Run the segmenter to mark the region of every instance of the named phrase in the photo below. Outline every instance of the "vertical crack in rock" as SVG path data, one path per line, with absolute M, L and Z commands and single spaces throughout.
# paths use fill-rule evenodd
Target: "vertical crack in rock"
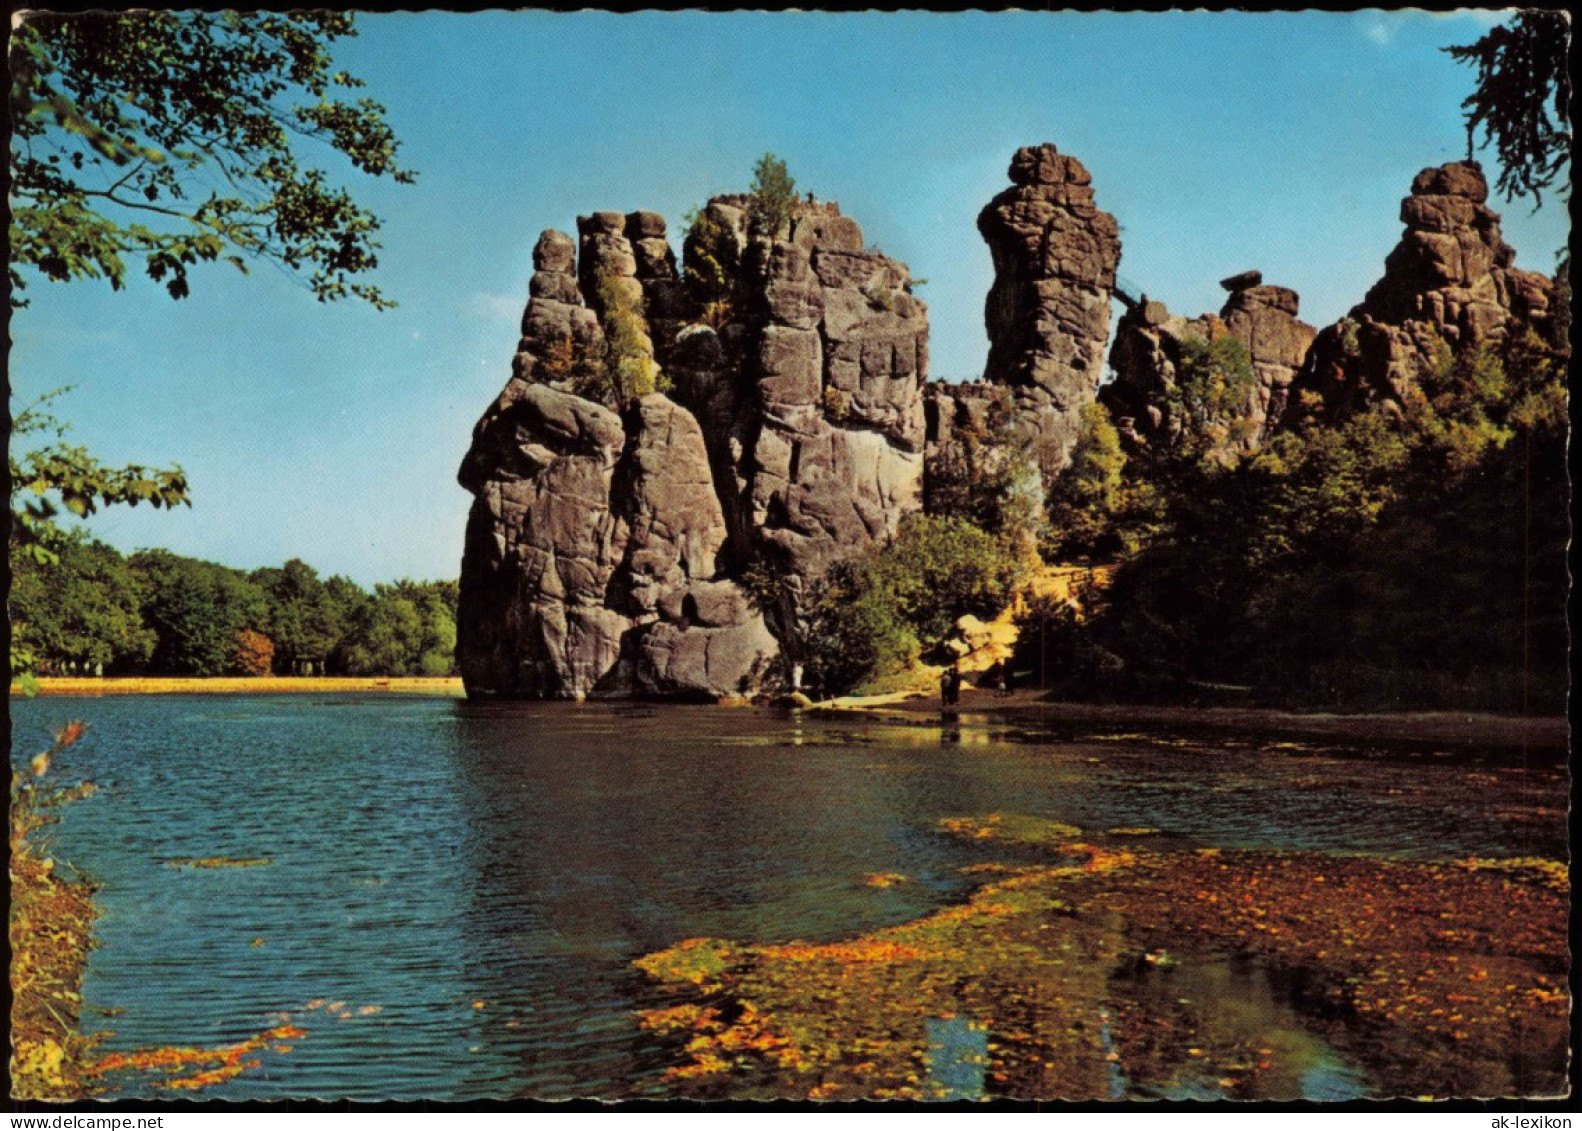
M 905 266 L 866 248 L 860 227 L 832 204 L 808 205 L 796 217 L 787 240 L 758 241 L 748 249 L 747 268 L 757 302 L 749 312 L 756 349 L 755 387 L 758 428 L 751 454 L 751 510 L 760 555 L 787 583 L 777 626 L 785 639 L 794 636 L 792 620 L 809 586 L 840 558 L 892 536 L 903 515 L 921 507 L 923 428 L 922 388 L 927 366 L 927 307 L 910 293 L 911 277 Z

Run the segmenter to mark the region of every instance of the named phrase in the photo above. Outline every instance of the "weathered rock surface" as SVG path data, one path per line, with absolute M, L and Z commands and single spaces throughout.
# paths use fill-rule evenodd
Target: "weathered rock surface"
M 578 218 L 579 241 L 554 231 L 540 237 L 512 380 L 478 425 L 459 478 L 475 496 L 463 565 L 458 657 L 469 692 L 551 697 L 617 694 L 716 696 L 755 690 L 794 628 L 806 590 L 835 560 L 890 537 L 904 515 L 921 506 L 928 320 L 904 266 L 865 248 L 861 229 L 834 206 L 807 204 L 782 240 L 749 237 L 742 198 L 722 197 L 704 209 L 735 241 L 722 258 L 739 274 L 724 324 L 705 325 L 678 275 L 661 216 L 601 212 Z M 603 301 L 615 294 L 643 310 L 644 348 L 661 366 L 661 384 L 674 394 L 652 393 L 613 410 L 580 396 L 575 359 L 597 358 L 605 336 Z M 736 582 L 745 569 L 762 561 L 784 581 L 765 617 Z
M 608 604 L 637 618 L 655 613 L 664 597 L 694 581 L 709 581 L 716 574 L 716 555 L 727 537 L 722 510 L 713 492 L 712 476 L 700 428 L 693 415 L 659 392 L 638 399 L 626 412 L 627 442 L 612 482 L 612 510 L 625 533 L 622 561 L 607 591 Z
M 1419 172 L 1400 210 L 1406 233 L 1385 261 L 1385 275 L 1345 319 L 1318 332 L 1297 318 L 1297 295 L 1288 289 L 1263 285 L 1261 272 L 1245 272 L 1220 281 L 1231 294 L 1220 313 L 1189 320 L 1172 315 L 1161 303 L 1144 300 L 1131 307 L 1118 325 L 1110 360 L 1116 378 L 1099 394 L 1128 443 L 1142 448 L 1175 435 L 1182 422 L 1172 419 L 1170 406 L 1183 340 L 1231 335 L 1248 346 L 1257 380 L 1246 404 L 1227 416 L 1231 448 L 1253 449 L 1285 420 L 1302 392 L 1333 419 L 1371 408 L 1393 413 L 1422 394 L 1420 378 L 1451 349 L 1498 345 L 1512 335 L 1532 331 L 1547 339 L 1552 332 L 1551 279 L 1514 267 L 1514 252 L 1501 238 L 1498 214 L 1486 206 L 1487 186 L 1477 162 L 1457 162 Z
M 591 401 L 541 385 L 511 382 L 516 387 L 481 421 L 461 477 L 475 495 L 463 565 L 458 658 L 469 690 L 554 698 L 647 691 L 707 697 L 754 688 L 777 650 L 762 620 L 733 581 L 715 579 L 717 554 L 726 534 L 699 428 L 692 415 L 662 394 L 649 394 L 628 407 L 625 420 Z
M 789 240 L 776 242 L 748 260 L 762 272 L 762 324 L 757 327 L 756 433 L 750 448 L 749 510 L 760 553 L 787 579 L 789 600 L 780 615 L 789 620 L 799 595 L 836 560 L 892 535 L 904 515 L 921 507 L 924 430 L 923 389 L 927 366 L 927 308 L 911 294 L 907 268 L 878 253 L 863 250 L 863 235 L 855 222 L 826 206 L 806 211 L 793 224 Z
M 534 272 L 529 285 L 530 298 L 522 318 L 521 337 L 512 368 L 514 379 L 545 383 L 567 392 L 571 387 L 571 374 L 564 361 L 575 355 L 594 355 L 602 347 L 603 337 L 597 314 L 585 305 L 575 272 L 576 249 L 572 238 L 558 231 L 543 231 L 533 251 Z
M 1058 473 L 1068 462 L 1077 436 L 1081 409 L 1093 401 L 1103 373 L 1103 359 L 1110 326 L 1110 305 L 1121 248 L 1115 217 L 1096 208 L 1090 174 L 1080 162 L 1048 144 L 1018 149 L 1008 170 L 1013 187 L 1001 193 L 979 214 L 978 228 L 991 249 L 996 276 L 986 303 L 986 324 L 991 345 L 983 380 L 1013 390 L 1019 429 L 1029 441 L 1046 476 Z M 939 416 L 954 417 L 954 406 L 940 406 Z
M 1347 318 L 1319 334 L 1294 386 L 1317 394 L 1329 415 L 1344 414 L 1373 405 L 1392 412 L 1421 393 L 1419 380 L 1445 345 L 1457 349 L 1497 344 L 1529 329 L 1545 337 L 1550 329 L 1552 281 L 1547 276 L 1514 268 L 1515 251 L 1502 240 L 1499 215 L 1487 206 L 1488 186 L 1478 162 L 1466 160 L 1420 171 L 1400 209 L 1406 232 L 1385 260 L 1385 274 Z
M 604 592 L 620 561 L 616 517 L 610 508 L 610 488 L 626 440 L 618 416 L 603 407 L 545 385 L 531 385 L 514 378 L 492 410 L 479 422 L 460 480 L 475 496 L 466 534 L 458 623 L 458 660 L 467 686 L 551 697 L 572 697 L 592 691 L 616 665 L 630 620 L 604 606 Z
M 1247 347 L 1255 379 L 1245 401 L 1233 407 L 1216 425 L 1223 430 L 1226 451 L 1256 449 L 1283 410 L 1293 380 L 1317 332 L 1297 317 L 1299 297 L 1288 288 L 1262 284 L 1262 272 L 1248 271 L 1221 281 L 1231 293 L 1218 315 L 1205 314 L 1191 320 L 1170 314 L 1163 303 L 1142 298 L 1119 321 L 1109 360 L 1115 376 L 1098 394 L 1123 436 L 1134 448 L 1170 442 L 1184 425 L 1171 411 L 1184 341 L 1191 339 L 1210 341 L 1223 336 L 1233 337 Z

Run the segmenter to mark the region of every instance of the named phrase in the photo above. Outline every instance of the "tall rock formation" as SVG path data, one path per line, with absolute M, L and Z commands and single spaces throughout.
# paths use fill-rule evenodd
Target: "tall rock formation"
M 1087 170 L 1048 144 L 1016 151 L 1006 189 L 978 217 L 997 271 L 985 310 L 991 348 L 982 382 L 928 386 L 928 319 L 905 266 L 865 247 L 861 229 L 833 205 L 802 204 L 774 237 L 750 232 L 744 196 L 712 198 L 689 234 L 684 282 L 658 214 L 599 212 L 578 219 L 577 238 L 550 230 L 540 237 L 510 381 L 479 421 L 458 478 L 474 496 L 463 557 L 457 655 L 469 693 L 551 697 L 629 694 L 716 696 L 755 689 L 775 664 L 794 669 L 809 588 L 838 560 L 890 539 L 905 516 L 921 507 L 924 463 L 968 450 L 967 433 L 993 442 L 1003 429 L 1025 444 L 1047 481 L 1068 466 L 1084 407 L 1101 395 L 1135 446 L 1170 437 L 1184 342 L 1229 335 L 1247 346 L 1254 377 L 1243 404 L 1226 407 L 1226 454 L 1257 446 L 1303 392 L 1334 414 L 1407 404 L 1444 348 L 1499 344 L 1515 333 L 1552 331 L 1550 280 L 1515 268 L 1477 164 L 1457 162 L 1419 173 L 1401 210 L 1407 229 L 1381 280 L 1346 320 L 1317 334 L 1297 318 L 1298 296 L 1249 272 L 1223 281 L 1230 295 L 1220 314 L 1181 319 L 1156 302 L 1130 303 L 1114 344 L 1115 382 L 1098 393 L 1120 249 L 1115 219 L 1097 208 Z
M 1385 274 L 1347 318 L 1320 333 L 1295 383 L 1296 390 L 1315 392 L 1329 415 L 1341 415 L 1374 405 L 1390 412 L 1420 394 L 1419 380 L 1445 346 L 1458 349 L 1497 344 L 1529 329 L 1546 336 L 1550 330 L 1552 282 L 1545 275 L 1514 268 L 1515 251 L 1502 240 L 1499 214 L 1487 206 L 1488 187 L 1479 163 L 1466 160 L 1420 171 L 1400 209 L 1406 232 L 1385 261 Z
M 683 284 L 658 214 L 598 212 L 578 219 L 579 241 L 550 230 L 540 238 L 511 381 L 479 422 L 458 478 L 475 495 L 462 568 L 458 658 L 469 693 L 561 698 L 629 694 L 716 696 L 756 689 L 785 643 L 795 652 L 798 618 L 808 587 L 836 560 L 892 535 L 903 516 L 920 506 L 924 431 L 922 387 L 927 367 L 927 320 L 904 266 L 864 248 L 861 230 L 835 206 L 807 204 L 779 239 L 748 235 L 743 198 L 721 196 L 704 207 L 724 272 L 722 299 L 705 312 Z M 650 365 L 659 391 L 617 403 L 601 368 L 617 309 L 642 312 L 628 343 Z M 750 568 L 770 569 L 778 582 L 755 602 L 737 583 Z
M 1220 281 L 1230 295 L 1218 315 L 1205 314 L 1191 320 L 1171 314 L 1163 303 L 1144 298 L 1130 306 L 1119 322 L 1109 360 L 1115 378 L 1100 391 L 1099 398 L 1114 419 L 1123 437 L 1136 448 L 1168 444 L 1186 424 L 1178 416 L 1178 373 L 1186 342 L 1209 341 L 1229 336 L 1246 346 L 1254 380 L 1244 400 L 1228 408 L 1222 419 L 1211 423 L 1224 431 L 1222 445 L 1228 452 L 1252 450 L 1259 446 L 1283 410 L 1293 380 L 1317 332 L 1298 318 L 1299 296 L 1291 289 L 1263 284 L 1261 272 L 1249 271 Z
M 983 382 L 1011 389 L 1018 431 L 1028 440 L 1045 475 L 1057 474 L 1067 464 L 1078 433 L 1081 408 L 1093 400 L 1103 373 L 1103 359 L 1110 326 L 1110 306 L 1121 249 L 1115 217 L 1096 208 L 1090 174 L 1079 161 L 1048 144 L 1018 149 L 1008 169 L 1013 186 L 1001 193 L 980 212 L 977 227 L 991 250 L 996 276 L 986 301 L 985 320 L 991 344 Z

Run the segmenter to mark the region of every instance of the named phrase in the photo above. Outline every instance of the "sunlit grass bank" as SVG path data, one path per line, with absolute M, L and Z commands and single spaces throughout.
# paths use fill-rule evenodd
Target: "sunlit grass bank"
M 86 695 L 178 693 L 271 694 L 299 692 L 322 693 L 389 692 L 462 695 L 463 687 L 460 677 L 267 677 L 144 677 L 110 678 L 46 677 L 38 679 L 39 693 L 45 695 Z M 22 694 L 22 686 L 13 682 L 11 694 Z

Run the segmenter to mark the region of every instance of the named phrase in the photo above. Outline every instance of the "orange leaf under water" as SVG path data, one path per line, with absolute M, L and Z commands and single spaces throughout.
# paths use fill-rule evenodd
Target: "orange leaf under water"
M 57 747 L 63 749 L 77 742 L 84 735 L 86 728 L 85 721 L 75 720 L 65 724 L 55 737 Z
M 157 1086 L 181 1090 L 196 1090 L 228 1081 L 248 1069 L 258 1067 L 262 1061 L 248 1056 L 252 1053 L 269 1047 L 278 1052 L 290 1052 L 292 1046 L 270 1045 L 272 1041 L 306 1036 L 306 1030 L 290 1025 L 279 1025 L 236 1044 L 209 1049 L 167 1047 L 110 1054 L 101 1059 L 88 1070 L 94 1075 L 123 1070 L 162 1071 L 171 1076 L 182 1070 L 208 1065 L 214 1066 L 204 1071 L 159 1082 Z

